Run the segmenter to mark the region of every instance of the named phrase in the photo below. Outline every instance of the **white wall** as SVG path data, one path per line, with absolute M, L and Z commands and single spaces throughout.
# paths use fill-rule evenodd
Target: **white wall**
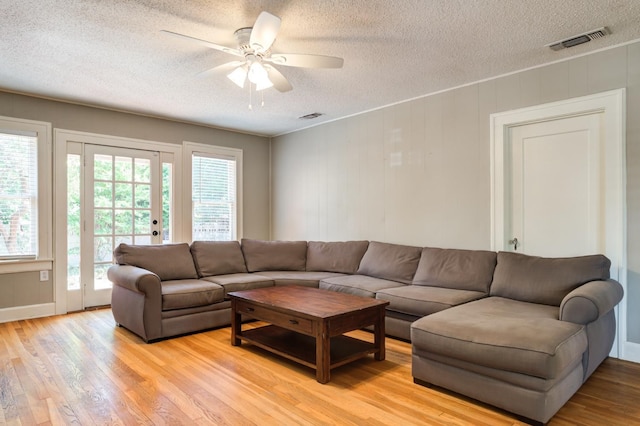
M 628 340 L 640 344 L 640 309 L 635 309 L 640 303 L 640 127 L 640 42 L 456 89 L 278 137 L 272 140 L 272 239 L 336 240 L 359 239 L 378 240 L 412 245 L 480 249 L 490 249 L 489 115 L 493 113 L 627 87 L 627 154 L 628 280 Z

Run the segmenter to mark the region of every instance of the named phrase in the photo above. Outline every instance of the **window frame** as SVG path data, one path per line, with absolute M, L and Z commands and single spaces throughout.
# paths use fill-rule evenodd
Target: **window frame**
M 227 160 L 231 159 L 235 161 L 236 165 L 236 180 L 235 184 L 236 188 L 236 227 L 235 232 L 236 240 L 242 239 L 243 221 L 243 187 L 242 183 L 243 169 L 243 151 L 239 149 L 185 141 L 183 144 L 183 169 L 184 173 L 183 212 L 183 235 L 187 237 L 190 242 L 193 242 L 192 203 L 193 188 L 192 173 L 193 173 L 192 160 L 194 154 L 202 153 L 209 157 L 219 158 Z
M 52 196 L 53 186 L 52 163 L 52 123 L 0 116 L 0 132 L 13 133 L 35 133 L 37 138 L 37 167 L 38 171 L 37 186 L 37 234 L 38 238 L 37 245 L 37 252 L 35 257 L 27 257 L 5 258 L 0 263 L 0 273 L 26 272 L 52 269 L 53 237 L 53 201 Z

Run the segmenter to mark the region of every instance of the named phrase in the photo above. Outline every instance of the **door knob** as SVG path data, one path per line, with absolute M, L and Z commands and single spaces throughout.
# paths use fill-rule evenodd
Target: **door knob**
M 510 244 L 513 244 L 514 248 L 514 251 L 517 251 L 518 245 L 518 239 L 515 237 L 507 242 Z
M 153 230 L 155 231 L 152 232 L 153 236 L 157 236 L 158 235 L 158 231 Z

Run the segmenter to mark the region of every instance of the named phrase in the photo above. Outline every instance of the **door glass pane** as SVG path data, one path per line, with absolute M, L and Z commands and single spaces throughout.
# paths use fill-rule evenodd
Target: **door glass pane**
M 94 264 L 94 289 L 97 290 L 107 289 L 111 288 L 111 283 L 107 277 L 107 272 L 108 268 L 112 265 L 111 262 L 107 264 Z
M 135 184 L 135 204 L 136 208 L 142 208 L 146 209 L 151 207 L 151 186 L 147 184 Z
M 67 157 L 67 248 L 68 252 L 67 259 L 67 290 L 80 290 L 80 256 L 81 252 L 80 248 L 81 226 L 80 195 L 80 188 L 81 165 L 80 155 L 69 154 Z
M 139 158 L 135 158 L 135 182 L 139 182 L 148 183 L 151 181 L 151 169 L 150 160 Z
M 172 202 L 172 163 L 163 163 L 162 166 L 162 236 L 162 243 L 169 243 L 174 239 L 171 232 L 172 208 L 171 210 Z
M 129 157 L 115 157 L 115 180 L 128 182 L 132 181 L 133 173 L 132 175 L 133 168 L 132 163 L 133 159 Z
M 133 192 L 133 185 L 130 183 L 115 183 L 115 207 L 124 208 L 132 208 Z
M 115 235 L 129 234 L 133 234 L 133 214 L 131 210 L 115 210 Z
M 113 210 L 109 209 L 94 209 L 94 233 L 97 235 L 107 235 L 113 233 Z
M 114 248 L 115 247 L 116 247 L 121 243 L 129 244 L 133 244 L 133 237 L 130 235 L 126 235 L 122 236 L 115 236 Z
M 111 262 L 113 258 L 112 251 L 113 253 L 113 242 L 112 237 L 94 237 L 94 260 L 97 262 Z
M 151 236 L 149 235 L 138 235 L 134 236 L 134 244 L 142 245 L 146 245 L 151 244 Z
M 107 182 L 96 181 L 94 184 L 94 207 L 111 207 L 112 203 L 113 190 L 112 189 L 112 182 Z
M 136 234 L 151 234 L 150 211 L 146 210 L 135 210 L 135 227 L 134 229 Z
M 94 178 L 97 180 L 111 180 L 113 175 L 112 172 L 112 157 L 108 155 L 100 155 L 98 154 L 94 156 Z

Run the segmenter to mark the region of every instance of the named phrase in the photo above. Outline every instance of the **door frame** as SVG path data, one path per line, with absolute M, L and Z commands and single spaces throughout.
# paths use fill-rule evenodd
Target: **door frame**
M 67 153 L 78 153 L 68 151 L 68 144 L 80 144 L 83 152 L 84 144 L 101 145 L 116 148 L 126 148 L 159 152 L 161 157 L 161 165 L 164 158 L 171 159 L 173 166 L 173 198 L 171 202 L 175 205 L 172 212 L 174 225 L 182 222 L 182 214 L 181 197 L 175 196 L 176 190 L 182 187 L 182 145 L 91 133 L 61 129 L 54 129 L 54 189 L 53 196 L 54 230 L 55 236 L 53 269 L 55 314 L 64 314 L 68 312 L 83 309 L 84 305 L 80 290 L 80 295 L 67 290 Z M 179 226 L 173 226 L 174 233 L 173 240 L 181 241 L 183 237 Z
M 616 309 L 618 315 L 616 340 L 611 352 L 612 356 L 628 359 L 626 354 L 633 351 L 627 341 L 627 296 L 626 221 L 626 191 L 625 118 L 626 94 L 624 88 L 592 95 L 539 105 L 490 115 L 491 226 L 491 249 L 495 251 L 505 250 L 505 177 L 506 146 L 509 142 L 510 129 L 517 126 L 554 120 L 579 115 L 594 113 L 603 113 L 602 129 L 605 147 L 603 150 L 606 179 L 604 199 L 603 199 L 607 233 L 605 240 L 605 253 L 612 261 L 611 275 L 624 287 L 625 297 Z

